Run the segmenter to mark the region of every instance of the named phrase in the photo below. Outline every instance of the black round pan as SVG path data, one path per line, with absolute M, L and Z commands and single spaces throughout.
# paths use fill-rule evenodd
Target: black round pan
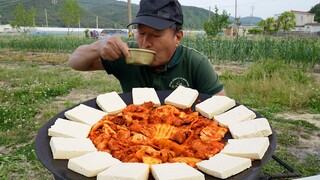
M 61 112 L 52 118 L 42 127 L 38 133 L 36 138 L 34 147 L 38 158 L 41 163 L 54 175 L 55 179 L 81 180 L 85 180 L 96 179 L 96 177 L 90 178 L 84 176 L 70 170 L 67 167 L 68 160 L 54 160 L 52 154 L 51 149 L 49 144 L 50 138 L 48 135 L 48 130 L 55 122 L 58 118 L 62 118 L 67 119 L 64 115 L 65 112 L 73 108 L 78 105 L 76 105 Z M 259 179 L 260 175 L 260 171 L 263 166 L 269 161 L 273 154 L 275 150 L 277 142 L 275 133 L 273 130 L 273 134 L 269 136 L 270 144 L 262 160 L 256 160 L 252 162 L 252 167 L 240 173 L 228 178 L 229 179 L 235 179 L 239 180 L 246 179 Z M 133 102 L 131 93 L 121 93 L 120 96 L 124 101 L 127 105 L 132 104 Z M 173 91 L 157 91 L 158 96 L 160 100 L 161 104 L 164 104 L 164 99 Z M 195 102 L 192 107 L 193 111 L 195 109 L 195 105 L 200 102 L 206 99 L 212 97 L 204 94 L 200 94 Z M 100 109 L 96 103 L 96 97 L 85 102 L 81 103 L 94 108 Z M 219 179 L 204 173 L 206 180 L 217 180 Z M 232 138 L 230 132 L 228 132 L 222 141 L 227 142 L 227 140 Z M 254 111 L 258 117 L 262 117 L 262 116 Z M 238 102 L 236 106 L 240 105 Z M 150 174 L 150 180 L 152 177 Z

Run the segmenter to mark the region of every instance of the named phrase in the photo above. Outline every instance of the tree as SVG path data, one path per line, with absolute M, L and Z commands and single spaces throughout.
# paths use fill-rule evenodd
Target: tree
M 222 32 L 223 28 L 227 28 L 229 27 L 231 23 L 229 20 L 229 16 L 224 9 L 223 13 L 220 16 L 218 13 L 218 9 L 219 8 L 215 7 L 215 11 L 212 17 L 209 21 L 204 22 L 204 29 L 207 35 L 213 37 L 214 37 L 220 32 Z
M 68 35 L 70 35 L 69 28 L 74 25 L 78 24 L 82 14 L 82 10 L 79 5 L 77 0 L 62 0 L 62 6 L 59 10 L 59 15 L 63 22 L 64 22 L 68 29 Z
M 313 13 L 315 14 L 314 20 L 320 23 L 320 3 L 316 4 L 313 8 L 312 6 L 311 10 L 308 12 Z
M 275 21 L 273 17 L 269 17 L 265 20 L 261 20 L 258 24 L 261 28 L 262 27 L 264 32 L 267 33 L 271 33 L 275 31 L 277 31 L 275 27 Z
M 295 21 L 295 15 L 294 13 L 290 11 L 287 11 L 283 13 L 278 17 L 277 21 L 279 24 L 279 30 L 283 30 L 285 32 L 290 30 L 294 28 L 296 24 Z
M 34 20 L 35 18 L 36 12 L 35 8 L 32 7 L 29 11 L 26 11 L 21 3 L 19 3 L 16 7 L 13 12 L 13 16 L 15 19 L 15 21 L 11 22 L 10 23 L 12 27 L 16 28 L 19 33 L 21 29 L 22 26 L 23 28 L 23 32 L 26 33 L 28 32 L 30 28 L 35 26 Z

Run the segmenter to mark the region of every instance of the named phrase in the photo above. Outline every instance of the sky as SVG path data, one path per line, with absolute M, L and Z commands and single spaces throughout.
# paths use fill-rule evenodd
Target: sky
M 220 14 L 224 10 L 231 16 L 235 16 L 235 6 L 237 1 L 237 17 L 242 17 L 251 16 L 251 15 L 265 19 L 269 17 L 274 17 L 275 15 L 280 14 L 286 11 L 294 10 L 299 11 L 308 11 L 314 6 L 320 2 L 320 0 L 183 0 L 179 0 L 180 4 L 186 6 L 193 6 L 203 8 L 209 10 L 214 11 L 214 7 L 217 6 Z M 131 0 L 131 3 L 135 4 L 139 4 L 140 0 Z M 128 0 L 121 0 L 126 1 Z

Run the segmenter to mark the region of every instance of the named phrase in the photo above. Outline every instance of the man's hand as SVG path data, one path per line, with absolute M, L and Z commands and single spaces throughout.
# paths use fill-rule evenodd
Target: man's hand
M 130 57 L 130 53 L 129 53 L 127 44 L 123 42 L 121 38 L 117 36 L 114 36 L 107 39 L 101 40 L 100 39 L 99 48 L 99 52 L 100 56 L 104 59 L 113 61 L 114 60 L 118 59 L 122 54 L 126 57 Z

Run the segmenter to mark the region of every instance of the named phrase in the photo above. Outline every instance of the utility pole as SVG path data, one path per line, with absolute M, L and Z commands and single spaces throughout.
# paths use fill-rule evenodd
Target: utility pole
M 128 0 L 128 22 L 129 24 L 132 20 L 131 13 L 131 0 Z M 128 31 L 129 29 L 129 34 L 131 34 L 132 30 L 132 26 L 129 26 L 129 27 Z
M 252 10 L 251 15 L 251 27 L 253 24 L 253 16 L 254 6 L 254 2 L 252 6 L 251 5 Z
M 45 7 L 45 15 L 46 23 L 46 27 L 48 27 L 48 24 L 47 11 Z
M 237 30 L 237 0 L 235 0 L 235 11 L 234 24 L 234 31 L 233 29 L 234 33 L 238 33 Z
M 210 18 L 211 12 L 211 6 L 209 6 L 209 10 L 208 21 L 210 21 L 210 20 L 211 16 Z
M 98 31 L 98 16 L 96 16 L 96 28 Z
M 33 27 L 35 27 L 35 14 L 33 12 Z

